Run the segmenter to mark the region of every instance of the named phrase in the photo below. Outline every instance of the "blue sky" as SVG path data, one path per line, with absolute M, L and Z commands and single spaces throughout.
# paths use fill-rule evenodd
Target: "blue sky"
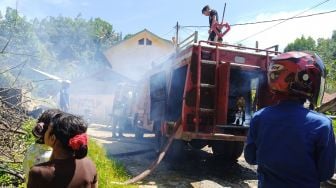
M 201 14 L 202 7 L 207 4 L 218 11 L 221 19 L 224 3 L 226 1 L 210 0 L 206 1 L 202 0 L 127 0 L 120 1 L 100 0 L 38 0 L 18 0 L 18 9 L 20 14 L 30 18 L 36 17 L 41 18 L 48 16 L 56 16 L 60 15 L 74 17 L 81 13 L 82 17 L 87 18 L 92 18 L 99 17 L 107 21 L 112 24 L 115 31 L 124 33 L 123 35 L 135 33 L 145 28 L 164 38 L 169 39 L 173 36 L 175 32 L 173 28 L 177 21 L 182 25 L 208 25 L 208 19 Z M 286 0 L 278 1 L 256 0 L 227 0 L 225 19 L 228 23 L 232 24 L 282 18 L 288 18 L 308 9 L 324 1 L 325 0 Z M 302 35 L 311 36 L 316 39 L 320 37 L 331 37 L 332 30 L 336 30 L 336 12 L 326 15 L 318 16 L 288 21 L 267 31 L 243 41 L 241 43 L 248 45 L 254 44 L 257 39 L 261 46 L 268 46 L 278 44 L 282 47 L 287 43 Z M 269 23 L 250 26 L 239 26 L 233 27 L 224 40 L 231 43 L 235 43 L 266 28 L 270 27 L 277 23 Z M 331 0 L 318 7 L 304 13 L 303 15 L 332 10 L 336 10 L 336 0 Z M 0 0 L 0 10 L 3 11 L 7 5 L 15 8 L 15 0 Z M 180 30 L 181 37 L 182 39 L 197 29 L 193 28 L 185 28 Z M 207 38 L 207 28 L 199 29 L 201 39 Z

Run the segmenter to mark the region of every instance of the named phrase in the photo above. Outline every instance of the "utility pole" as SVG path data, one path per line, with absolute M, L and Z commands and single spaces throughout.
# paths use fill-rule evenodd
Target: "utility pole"
M 178 48 L 179 42 L 179 24 L 177 21 L 176 28 L 176 45 Z

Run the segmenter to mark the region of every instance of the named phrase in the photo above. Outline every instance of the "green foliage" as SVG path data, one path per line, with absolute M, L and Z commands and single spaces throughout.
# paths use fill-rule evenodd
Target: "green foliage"
M 0 171 L 0 186 L 7 185 L 9 185 L 13 183 L 13 177 L 10 175 L 4 172 Z
M 302 38 L 298 38 L 292 43 L 288 44 L 286 48 L 284 50 L 285 52 L 297 50 L 295 51 L 314 51 L 316 47 L 316 43 L 314 39 L 310 37 L 306 38 L 303 36 L 300 37 Z
M 123 182 L 130 178 L 125 169 L 121 164 L 114 160 L 109 159 L 107 155 L 105 150 L 93 140 L 89 140 L 89 151 L 88 155 L 94 162 L 96 166 L 98 175 L 98 179 L 99 187 L 105 188 L 110 187 L 135 187 L 133 186 L 128 186 L 118 185 L 114 183 L 116 182 Z
M 23 85 L 33 80 L 38 80 L 45 79 L 31 72 L 27 67 L 31 67 L 39 69 L 58 76 L 64 79 L 72 80 L 90 75 L 108 65 L 107 61 L 102 52 L 118 41 L 120 37 L 113 29 L 111 24 L 99 18 L 93 18 L 89 20 L 82 18 L 80 14 L 74 18 L 60 16 L 29 20 L 17 13 L 15 9 L 8 7 L 2 20 L 0 18 L 0 52 L 1 70 L 7 70 L 14 66 L 23 64 L 17 68 L 0 75 L 0 87 L 10 87 L 16 79 L 16 85 Z M 53 95 L 59 90 L 52 81 L 46 81 L 33 84 L 33 95 L 43 97 Z M 20 79 L 15 78 L 20 74 Z
M 27 135 L 22 135 L 21 138 L 24 142 L 26 146 L 28 146 L 32 145 L 35 141 L 36 140 L 32 133 L 32 130 L 33 128 L 36 124 L 36 120 L 34 119 L 30 119 L 26 121 L 23 124 L 22 128 L 26 133 L 27 131 Z

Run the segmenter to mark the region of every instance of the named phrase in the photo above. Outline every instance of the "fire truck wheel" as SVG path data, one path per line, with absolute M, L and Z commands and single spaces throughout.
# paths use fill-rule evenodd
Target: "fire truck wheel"
M 199 140 L 195 139 L 189 142 L 189 143 L 192 147 L 192 148 L 196 149 L 200 149 L 199 150 L 205 147 L 208 143 L 206 140 Z
M 243 151 L 244 147 L 244 142 L 230 141 L 213 141 L 212 144 L 212 149 L 214 156 L 218 157 L 224 160 L 234 161 L 240 157 Z
M 181 159 L 184 155 L 185 150 L 186 142 L 182 140 L 178 140 L 174 139 L 168 150 L 166 154 L 166 159 L 170 161 L 173 161 Z M 169 138 L 165 136 L 161 136 L 161 146 L 160 150 L 161 152 L 167 142 Z

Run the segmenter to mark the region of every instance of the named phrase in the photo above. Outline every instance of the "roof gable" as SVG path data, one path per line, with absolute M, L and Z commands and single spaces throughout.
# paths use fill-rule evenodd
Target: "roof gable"
M 147 35 L 157 39 L 162 42 L 167 44 L 172 45 L 172 41 L 162 38 L 146 29 L 142 29 L 144 30 L 138 32 L 134 34 L 130 37 L 124 40 L 122 40 L 110 47 L 114 47 L 119 45 L 125 42 L 127 42 L 131 40 L 133 40 L 143 34 L 147 34 Z

